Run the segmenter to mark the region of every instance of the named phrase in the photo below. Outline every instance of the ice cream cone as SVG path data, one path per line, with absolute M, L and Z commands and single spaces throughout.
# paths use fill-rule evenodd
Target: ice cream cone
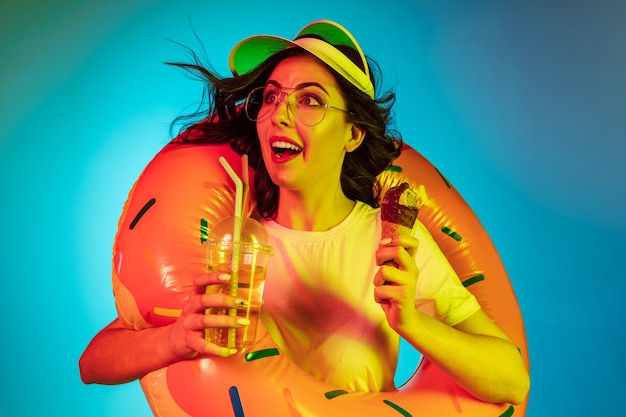
M 385 193 L 381 205 L 382 233 L 383 238 L 392 236 L 396 234 L 410 234 L 417 218 L 418 210 L 418 196 L 416 192 L 412 190 L 407 182 L 404 182 L 399 185 L 388 189 Z

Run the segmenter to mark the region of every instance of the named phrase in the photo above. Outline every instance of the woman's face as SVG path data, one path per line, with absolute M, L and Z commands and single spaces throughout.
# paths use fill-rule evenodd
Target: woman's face
M 360 144 L 360 140 L 353 140 L 354 132 L 359 130 L 355 125 L 346 121 L 346 112 L 328 107 L 322 121 L 315 125 L 309 126 L 302 123 L 306 118 L 299 121 L 287 104 L 287 94 L 297 91 L 289 97 L 293 107 L 314 104 L 322 100 L 328 105 L 341 109 L 346 109 L 346 105 L 338 85 L 330 71 L 313 56 L 294 56 L 281 61 L 271 74 L 266 85 L 276 92 L 285 94 L 268 96 L 281 101 L 275 108 L 270 108 L 270 114 L 259 119 L 256 125 L 265 164 L 272 180 L 280 187 L 295 191 L 303 191 L 336 186 L 339 182 L 345 153 L 354 150 Z

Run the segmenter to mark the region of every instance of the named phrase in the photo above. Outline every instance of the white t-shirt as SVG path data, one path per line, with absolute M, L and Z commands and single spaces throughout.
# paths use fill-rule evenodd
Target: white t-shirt
M 279 347 L 297 364 L 311 374 L 338 389 L 365 391 L 384 391 L 394 389 L 393 379 L 398 357 L 399 337 L 389 326 L 381 306 L 375 302 L 373 280 L 378 268 L 374 256 L 381 238 L 381 225 L 380 210 L 358 201 L 354 209 L 344 221 L 330 230 L 321 232 L 307 232 L 290 230 L 270 220 L 264 221 L 274 252 L 268 264 L 261 317 L 270 334 Z M 467 291 L 426 228 L 418 220 L 411 233 L 420 241 L 415 260 L 420 272 L 416 293 L 416 307 L 444 322 L 454 326 L 481 308 L 474 296 Z

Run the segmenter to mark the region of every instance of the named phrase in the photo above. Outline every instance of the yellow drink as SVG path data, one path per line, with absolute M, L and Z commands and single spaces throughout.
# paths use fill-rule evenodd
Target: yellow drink
M 263 302 L 263 294 L 265 275 L 265 268 L 260 266 L 253 267 L 248 264 L 242 264 L 239 268 L 236 293 L 232 291 L 230 283 L 222 284 L 218 290 L 225 294 L 233 295 L 247 302 L 247 307 L 236 309 L 236 316 L 250 320 L 250 325 L 236 329 L 235 346 L 238 350 L 244 350 L 250 347 L 254 344 L 260 309 Z M 220 346 L 229 347 L 228 332 L 228 328 L 212 328 L 206 330 L 205 337 L 212 342 Z M 219 264 L 214 266 L 209 266 L 209 272 L 226 272 L 232 274 L 231 268 L 229 264 Z M 230 309 L 226 308 L 212 308 L 208 310 L 208 314 L 223 315 L 230 315 Z M 208 288 L 207 292 L 216 291 Z

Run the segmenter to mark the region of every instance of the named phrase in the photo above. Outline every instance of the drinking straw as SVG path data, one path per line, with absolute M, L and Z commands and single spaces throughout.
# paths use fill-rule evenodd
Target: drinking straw
M 244 212 L 244 216 L 250 216 L 249 200 L 248 202 L 249 194 L 249 172 L 248 155 L 244 153 L 241 157 L 242 167 L 242 183 L 243 181 L 242 190 L 243 188 L 242 207 Z M 250 319 L 250 306 L 252 303 L 253 292 L 255 276 L 254 272 L 256 269 L 256 252 L 255 250 L 252 259 L 252 266 L 249 281 L 249 287 L 247 300 L 248 304 L 248 308 L 246 310 L 246 318 Z M 247 325 L 243 330 L 243 340 L 245 344 L 248 340 L 248 331 L 251 329 Z
M 235 196 L 234 228 L 233 232 L 231 264 L 231 274 L 229 294 L 234 297 L 238 297 L 238 282 L 240 251 L 239 245 L 241 241 L 241 232 L 243 219 L 242 214 L 243 182 L 236 174 L 224 157 L 220 157 L 219 161 L 227 172 L 235 184 L 236 191 Z M 231 349 L 235 348 L 236 342 L 236 328 L 228 328 L 228 348 Z M 229 311 L 229 316 L 237 316 L 237 309 L 231 308 Z
M 249 191 L 249 174 L 248 155 L 243 153 L 242 158 L 242 163 L 243 191 L 242 204 L 243 210 L 247 213 L 249 213 L 248 201 Z

